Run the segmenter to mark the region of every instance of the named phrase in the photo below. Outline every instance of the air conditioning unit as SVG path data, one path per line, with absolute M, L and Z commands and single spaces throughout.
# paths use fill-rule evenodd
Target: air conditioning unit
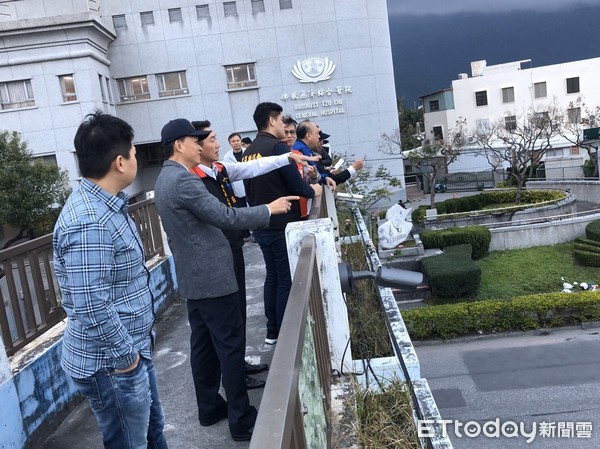
M 459 73 L 458 76 L 459 79 L 466 79 L 468 78 L 468 74 L 466 73 Z

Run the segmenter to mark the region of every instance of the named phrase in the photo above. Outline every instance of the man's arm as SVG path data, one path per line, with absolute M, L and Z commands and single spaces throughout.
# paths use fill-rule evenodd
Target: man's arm
M 313 198 L 321 194 L 321 189 L 319 185 L 311 185 L 303 180 L 295 164 L 291 164 L 291 163 L 279 169 L 279 171 L 283 178 L 290 193 L 307 198 Z M 275 147 L 273 151 L 274 154 L 285 154 L 289 153 L 288 147 L 283 143 L 278 143 Z
M 62 237 L 63 242 L 60 247 L 60 256 L 64 261 L 65 270 L 68 274 L 69 286 L 73 303 L 73 317 L 86 329 L 87 335 L 104 348 L 105 353 L 113 360 L 113 368 L 124 370 L 133 365 L 139 356 L 132 338 L 122 323 L 110 294 L 112 280 L 111 273 L 114 262 L 114 243 L 108 230 L 99 223 L 76 223 L 67 229 Z
M 289 159 L 291 158 L 296 161 L 299 160 L 303 161 L 312 160 L 313 158 L 305 156 L 292 154 L 291 152 L 286 153 L 275 156 L 264 157 L 244 162 L 232 162 L 224 158 L 222 162 L 226 169 L 230 180 L 235 181 L 256 177 L 285 166 L 293 162 Z

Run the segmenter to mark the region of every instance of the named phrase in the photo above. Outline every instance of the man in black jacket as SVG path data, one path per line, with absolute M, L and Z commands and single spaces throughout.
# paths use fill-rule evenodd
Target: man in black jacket
M 267 321 L 267 335 L 265 340 L 267 344 L 276 344 L 291 286 L 291 280 L 285 235 L 286 223 L 302 220 L 301 201 L 292 201 L 292 206 L 289 212 L 280 216 L 271 216 L 269 227 L 254 231 L 255 238 L 262 250 L 267 272 L 264 287 L 264 304 Z M 276 198 L 283 195 L 298 195 L 306 199 L 321 195 L 322 189 L 318 184 L 310 185 L 303 180 L 296 165 L 291 163 L 286 166 L 255 178 L 245 180 L 247 200 L 250 206 L 270 203 L 270 198 Z M 269 156 L 289 153 L 289 147 L 282 141 L 285 137 L 282 107 L 278 104 L 266 102 L 256 106 L 253 118 L 259 132 L 253 142 L 244 152 L 243 161 L 251 160 Z

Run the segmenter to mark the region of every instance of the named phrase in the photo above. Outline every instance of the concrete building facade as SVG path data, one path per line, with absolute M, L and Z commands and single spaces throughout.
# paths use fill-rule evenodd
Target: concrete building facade
M 179 117 L 195 120 L 209 119 L 220 137 L 223 155 L 228 149 L 227 136 L 234 131 L 252 137 L 256 131 L 252 116 L 255 106 L 262 101 L 275 101 L 284 107 L 284 112 L 298 119 L 311 118 L 329 135 L 333 153 L 367 157 L 376 167 L 384 161 L 393 174 L 403 179 L 402 161 L 386 161 L 377 148 L 382 134 L 398 128 L 398 121 L 386 0 L 130 0 L 13 0 L 0 2 L 0 128 L 20 132 L 35 156 L 55 158 L 58 165 L 67 169 L 74 186 L 79 177 L 72 142 L 77 127 L 86 115 L 97 108 L 116 115 L 132 124 L 142 169 L 130 193 L 152 190 L 155 178 L 161 165 L 160 130 L 168 120 Z
M 582 111 L 577 109 L 577 101 L 580 97 L 588 107 L 600 106 L 600 58 L 589 59 L 533 68 L 530 59 L 488 66 L 485 60 L 472 62 L 470 76 L 466 73 L 459 74 L 457 79 L 452 81 L 451 88 L 425 95 L 421 98 L 424 111 L 424 129 L 426 138 L 447 137 L 460 118 L 465 118 L 470 132 L 499 119 L 507 121 L 515 120 L 530 108 L 543 108 L 554 102 L 570 115 L 581 117 Z M 573 144 L 563 138 L 556 137 L 552 149 L 545 154 L 546 172 L 554 170 L 556 177 L 583 176 L 581 166 L 588 155 L 586 149 L 572 148 Z M 449 172 L 468 171 L 481 171 L 491 169 L 484 156 L 476 156 L 477 148 L 470 148 L 467 134 L 464 153 L 448 168 Z

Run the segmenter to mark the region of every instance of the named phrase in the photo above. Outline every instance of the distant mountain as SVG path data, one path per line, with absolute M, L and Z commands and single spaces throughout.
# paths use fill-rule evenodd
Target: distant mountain
M 530 58 L 534 67 L 596 57 L 600 57 L 600 38 L 598 34 L 600 19 L 600 5 L 592 7 L 579 7 L 551 13 L 528 11 L 489 14 L 471 13 L 444 15 L 410 16 L 390 16 L 390 25 L 397 97 L 403 98 L 407 106 L 419 105 L 419 97 L 451 86 L 451 81 L 458 78 L 458 73 L 470 73 L 470 62 L 483 59 L 490 65 Z

